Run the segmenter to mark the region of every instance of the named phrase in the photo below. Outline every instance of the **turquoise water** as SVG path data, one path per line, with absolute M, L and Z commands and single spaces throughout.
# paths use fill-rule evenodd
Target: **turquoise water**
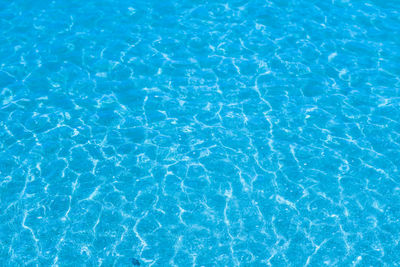
M 400 2 L 396 0 L 264 1 L 131 1 L 123 0 L 51 1 L 3 0 L 0 6 L 0 266 L 400 266 Z

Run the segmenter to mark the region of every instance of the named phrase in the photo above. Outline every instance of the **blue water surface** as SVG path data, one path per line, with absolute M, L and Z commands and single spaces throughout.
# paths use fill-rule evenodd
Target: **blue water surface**
M 166 0 L 37 0 L 0 0 L 0 266 L 321 266 L 400 266 L 400 1 L 394 0 L 211 0 L 172 1 Z

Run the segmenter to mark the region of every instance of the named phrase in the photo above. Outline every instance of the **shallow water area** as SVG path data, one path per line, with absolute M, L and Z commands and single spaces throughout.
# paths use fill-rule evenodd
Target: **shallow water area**
M 400 1 L 340 1 L 258 1 L 155 1 L 99 0 L 75 1 L 37 1 L 18 0 L 0 2 L 0 266 L 399 266 L 400 260 Z

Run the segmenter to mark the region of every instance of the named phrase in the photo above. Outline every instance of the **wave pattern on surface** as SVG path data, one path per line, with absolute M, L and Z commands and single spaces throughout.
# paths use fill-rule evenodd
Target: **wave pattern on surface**
M 0 266 L 128 266 L 133 263 L 150 266 L 399 266 L 400 244 L 400 2 L 394 1 L 179 1 L 27 1 L 0 1 Z

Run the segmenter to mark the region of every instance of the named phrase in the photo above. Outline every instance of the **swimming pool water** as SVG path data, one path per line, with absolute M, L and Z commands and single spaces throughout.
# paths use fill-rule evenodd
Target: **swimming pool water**
M 395 0 L 334 0 L 330 1 L 300 0 L 130 1 L 126 0 L 40 1 L 0 1 L 0 266 L 400 266 L 400 2 Z

